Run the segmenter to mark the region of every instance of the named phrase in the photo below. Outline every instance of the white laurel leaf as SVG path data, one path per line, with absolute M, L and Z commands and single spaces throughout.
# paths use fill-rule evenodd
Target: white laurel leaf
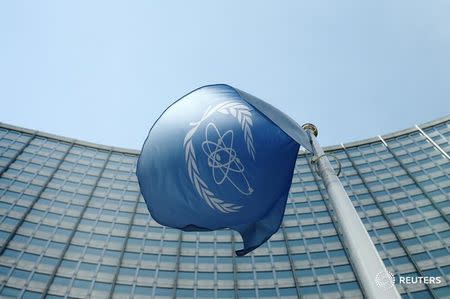
M 188 144 L 186 143 L 191 140 L 193 135 L 195 132 L 196 131 L 195 128 L 198 127 L 198 123 L 197 126 L 193 128 L 190 130 L 189 131 L 185 137 L 184 144 L 184 145 Z
M 255 150 L 253 144 L 253 137 L 251 132 L 251 128 L 253 124 L 249 107 L 239 102 L 231 102 L 222 106 L 218 111 L 224 113 L 223 111 L 227 111 L 227 108 L 230 114 L 237 118 L 239 123 L 240 123 L 241 127 L 244 132 L 244 140 L 246 141 L 247 149 L 252 158 L 255 159 Z
M 234 205 L 229 203 L 225 203 L 224 202 L 223 207 L 228 208 L 232 207 Z
M 243 114 L 238 112 L 237 116 L 239 123 L 243 124 L 244 122 L 244 118 Z
M 253 124 L 252 120 L 250 116 L 247 116 L 245 119 L 245 123 L 246 123 L 250 126 L 254 125 Z
M 247 109 L 243 110 L 240 110 L 242 111 L 240 112 L 246 116 L 250 117 L 251 116 L 251 112 Z
M 246 111 L 249 113 L 249 108 L 246 106 L 242 104 L 239 104 L 233 107 L 237 110 L 239 110 L 242 114 L 245 110 Z
M 189 163 L 188 166 L 188 173 L 191 181 L 193 181 L 193 177 L 194 175 L 192 170 L 191 163 Z
M 245 136 L 251 136 L 251 134 L 250 127 L 248 125 L 244 125 L 244 132 Z
M 216 197 L 213 197 L 211 198 L 212 200 L 215 204 L 220 204 L 224 202 Z

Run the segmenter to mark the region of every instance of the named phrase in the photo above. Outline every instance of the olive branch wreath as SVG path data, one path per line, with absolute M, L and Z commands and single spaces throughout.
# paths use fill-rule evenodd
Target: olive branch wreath
M 185 155 L 185 159 L 190 180 L 195 187 L 200 196 L 204 199 L 211 208 L 216 209 L 224 213 L 237 212 L 242 206 L 234 205 L 236 204 L 227 203 L 215 196 L 213 192 L 209 190 L 207 184 L 201 179 L 197 165 L 197 160 L 192 140 L 195 133 L 202 122 L 212 115 L 213 113 L 218 112 L 236 117 L 244 133 L 244 139 L 249 153 L 255 160 L 255 149 L 253 143 L 253 138 L 251 128 L 253 124 L 249 107 L 239 102 L 233 101 L 226 101 L 211 108 L 211 106 L 207 109 L 200 120 L 200 121 L 191 123 L 192 128 L 188 132 L 185 137 L 184 141 Z

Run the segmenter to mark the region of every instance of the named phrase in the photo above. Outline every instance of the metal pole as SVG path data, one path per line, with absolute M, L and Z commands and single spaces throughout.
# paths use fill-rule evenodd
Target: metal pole
M 367 298 L 372 299 L 401 298 L 397 290 L 393 281 L 394 277 L 386 268 L 368 234 L 343 186 L 334 171 L 330 163 L 323 150 L 316 139 L 318 132 L 316 127 L 311 124 L 306 124 L 302 126 L 309 135 L 314 152 L 319 174 L 322 179 L 326 189 L 335 214 L 343 235 L 344 241 L 348 249 L 352 264 L 354 266 L 359 281 Z

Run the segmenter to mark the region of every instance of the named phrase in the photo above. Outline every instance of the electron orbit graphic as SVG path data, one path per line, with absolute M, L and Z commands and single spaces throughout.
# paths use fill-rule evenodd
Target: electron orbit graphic
M 202 148 L 208 160 L 208 165 L 212 170 L 212 175 L 216 184 L 221 185 L 226 179 L 241 193 L 245 195 L 249 195 L 253 193 L 253 191 L 245 175 L 245 167 L 237 156 L 236 152 L 233 148 L 233 130 L 228 130 L 222 136 L 214 123 L 210 123 L 206 126 L 205 133 L 205 141 L 202 142 Z

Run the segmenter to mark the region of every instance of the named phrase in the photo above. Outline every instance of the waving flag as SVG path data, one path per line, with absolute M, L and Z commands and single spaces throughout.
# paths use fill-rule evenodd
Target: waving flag
M 227 85 L 213 85 L 200 88 L 186 95 L 168 107 L 152 127 L 142 149 L 137 166 L 137 175 L 141 191 L 152 217 L 160 224 L 187 231 L 200 231 L 230 228 L 239 232 L 243 238 L 244 248 L 237 251 L 237 255 L 244 255 L 259 246 L 278 230 L 282 220 L 293 173 L 295 162 L 300 145 L 311 151 L 309 138 L 300 126 L 283 113 L 270 105 L 246 93 Z

